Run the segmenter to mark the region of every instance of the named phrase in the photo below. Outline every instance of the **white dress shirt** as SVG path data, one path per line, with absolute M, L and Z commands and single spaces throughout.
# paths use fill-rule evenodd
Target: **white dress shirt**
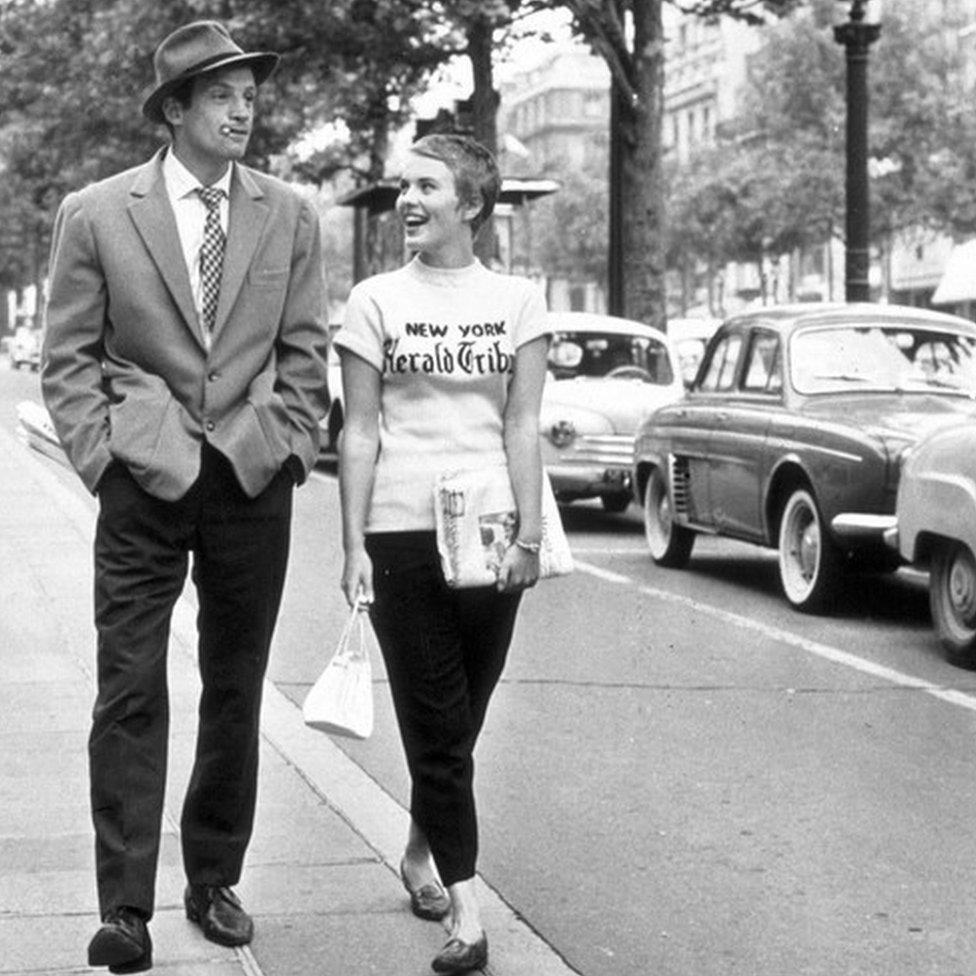
M 203 327 L 203 291 L 200 267 L 200 251 L 203 244 L 207 207 L 196 191 L 202 184 L 177 158 L 171 150 L 167 150 L 162 161 L 163 177 L 175 218 L 183 254 L 189 277 L 194 304 L 205 340 L 209 346 L 210 338 L 209 331 Z M 225 191 L 219 206 L 221 225 L 226 236 L 229 222 L 229 196 L 233 163 L 212 186 Z

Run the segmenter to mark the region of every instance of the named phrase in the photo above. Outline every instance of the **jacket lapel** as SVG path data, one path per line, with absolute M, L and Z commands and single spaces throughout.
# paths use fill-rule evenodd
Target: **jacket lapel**
M 224 258 L 219 299 L 213 333 L 215 338 L 223 327 L 240 291 L 246 274 L 260 241 L 270 209 L 263 199 L 263 193 L 243 167 L 235 166 L 230 192 L 228 233 Z
M 132 219 L 187 326 L 200 344 L 205 345 L 199 324 L 175 219 L 167 194 L 161 168 L 162 149 L 138 174 L 130 190 L 132 197 L 129 210 Z

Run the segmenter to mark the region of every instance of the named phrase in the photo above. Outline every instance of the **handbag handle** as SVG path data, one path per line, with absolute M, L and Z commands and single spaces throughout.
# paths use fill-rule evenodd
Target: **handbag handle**
M 368 654 L 366 640 L 367 615 L 370 604 L 362 595 L 357 594 L 356 601 L 351 609 L 350 614 L 340 636 L 339 646 L 335 656 L 351 660 L 368 659 Z

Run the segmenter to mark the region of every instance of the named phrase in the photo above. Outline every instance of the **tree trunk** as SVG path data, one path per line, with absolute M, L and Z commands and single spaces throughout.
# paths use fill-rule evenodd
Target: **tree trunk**
M 385 270 L 381 243 L 379 233 L 378 218 L 367 211 L 356 214 L 356 224 L 359 253 L 358 269 L 354 269 L 354 282 L 364 277 L 368 277 Z M 373 110 L 375 119 L 372 129 L 368 167 L 368 182 L 375 183 L 383 179 L 389 147 L 389 132 L 384 109 L 376 105 Z
M 468 28 L 468 54 L 472 64 L 473 85 L 472 104 L 473 136 L 493 153 L 497 155 L 497 119 L 498 97 L 493 85 L 493 27 L 486 18 L 476 17 Z M 497 256 L 497 243 L 492 220 L 488 220 L 480 231 L 475 243 L 475 252 L 486 265 L 492 263 Z
M 627 316 L 660 328 L 664 328 L 666 317 L 665 273 L 665 199 L 661 144 L 663 108 L 664 42 L 660 0 L 634 5 L 634 101 L 621 107 L 621 188 L 625 218 L 623 224 L 624 307 Z

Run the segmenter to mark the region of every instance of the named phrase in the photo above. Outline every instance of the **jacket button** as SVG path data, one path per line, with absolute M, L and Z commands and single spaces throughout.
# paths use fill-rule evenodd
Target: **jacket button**
M 216 371 L 213 371 L 208 374 L 208 381 L 213 382 L 217 380 L 220 374 Z
M 205 425 L 207 430 L 212 432 L 215 428 L 215 424 L 213 420 L 208 420 Z

